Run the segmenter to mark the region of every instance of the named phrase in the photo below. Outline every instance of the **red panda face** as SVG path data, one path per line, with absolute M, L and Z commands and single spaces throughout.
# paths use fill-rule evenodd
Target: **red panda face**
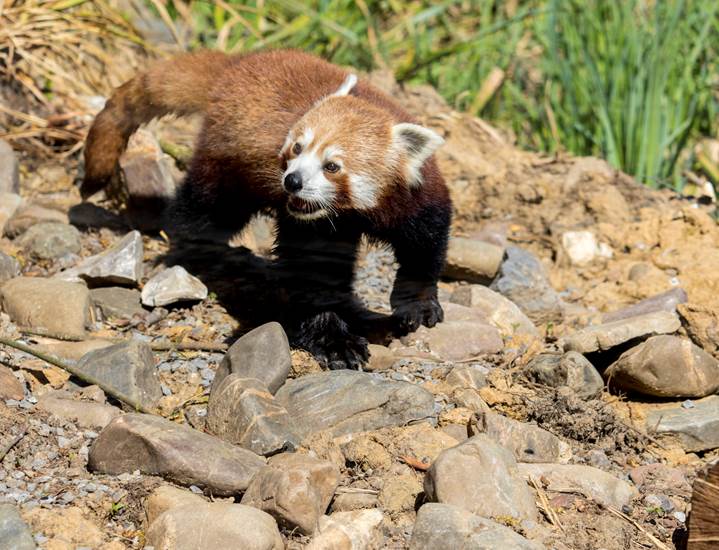
M 383 196 L 396 191 L 396 185 L 414 186 L 421 183 L 419 168 L 442 141 L 434 132 L 413 124 L 394 124 L 389 113 L 355 97 L 328 97 L 314 106 L 290 131 L 280 154 L 283 169 L 282 184 L 288 196 L 287 211 L 297 219 L 310 220 L 339 215 L 347 211 L 370 211 L 379 205 Z

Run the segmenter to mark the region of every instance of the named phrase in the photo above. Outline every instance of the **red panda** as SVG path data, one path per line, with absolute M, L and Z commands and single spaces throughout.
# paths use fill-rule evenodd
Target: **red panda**
M 178 224 L 236 233 L 259 211 L 274 211 L 278 226 L 276 249 L 278 268 L 291 296 L 291 320 L 285 328 L 295 343 L 313 353 L 323 363 L 332 368 L 358 367 L 369 358 L 362 323 L 354 321 L 352 291 L 354 263 L 361 236 L 390 245 L 400 265 L 390 299 L 396 332 L 402 334 L 424 325 L 432 327 L 444 317 L 437 298 L 437 282 L 445 260 L 451 215 L 450 195 L 432 155 L 443 139 L 433 131 L 417 124 L 397 103 L 350 72 L 311 55 L 295 51 L 279 50 L 234 56 L 207 51 L 161 61 L 118 88 L 90 128 L 85 149 L 85 177 L 80 189 L 84 198 L 103 188 L 116 174 L 119 159 L 132 133 L 142 124 L 165 114 L 204 113 L 204 120 L 185 179 L 171 209 Z

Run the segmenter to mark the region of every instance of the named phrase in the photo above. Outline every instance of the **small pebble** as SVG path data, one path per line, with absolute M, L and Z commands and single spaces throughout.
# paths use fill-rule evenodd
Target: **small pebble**
M 695 407 L 695 405 L 693 401 L 689 400 L 685 400 L 682 404 L 681 406 L 686 409 L 690 409 Z
M 172 391 L 167 385 L 163 384 L 160 385 L 161 389 L 161 390 L 164 396 L 168 396 L 172 395 Z
M 203 493 L 202 489 L 194 485 L 190 485 L 189 490 L 190 488 L 190 491 L 196 494 L 201 494 Z
M 676 511 L 673 513 L 673 517 L 678 521 L 682 523 L 686 522 L 686 515 L 684 512 Z

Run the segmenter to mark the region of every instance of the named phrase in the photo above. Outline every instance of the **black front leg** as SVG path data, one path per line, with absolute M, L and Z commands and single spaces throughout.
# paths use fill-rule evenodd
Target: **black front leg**
M 334 369 L 357 368 L 366 362 L 369 356 L 367 339 L 357 334 L 351 324 L 353 317 L 351 313 L 357 304 L 352 292 L 355 259 L 361 233 L 355 228 L 349 228 L 331 224 L 328 220 L 317 220 L 309 223 L 282 216 L 278 219 L 277 266 L 281 289 L 286 294 L 287 304 L 283 322 L 293 345 L 309 351 L 323 366 Z
M 443 320 L 443 312 L 437 297 L 437 283 L 446 259 L 451 215 L 450 205 L 434 206 L 423 208 L 420 213 L 392 233 L 388 239 L 394 249 L 396 258 L 400 265 L 390 299 L 394 317 L 396 334 L 400 336 L 416 330 L 421 325 L 431 327 Z

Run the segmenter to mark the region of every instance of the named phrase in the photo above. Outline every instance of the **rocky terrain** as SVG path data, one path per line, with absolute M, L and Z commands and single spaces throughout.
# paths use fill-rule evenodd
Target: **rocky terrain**
M 73 183 L 81 169 L 72 161 L 21 156 L 0 141 L 0 338 L 29 345 L 33 354 L 0 343 L 0 538 L 3 548 L 60 550 L 81 548 L 414 549 L 456 548 L 581 549 L 674 548 L 685 536 L 693 479 L 719 456 L 719 233 L 712 208 L 670 193 L 647 190 L 598 159 L 542 156 L 517 150 L 509 138 L 480 120 L 453 111 L 429 88 L 402 89 L 380 72 L 371 78 L 447 139 L 437 158 L 453 193 L 456 213 L 448 263 L 440 290 L 446 321 L 385 345 L 373 345 L 371 359 L 364 371 L 324 371 L 305 351 L 290 349 L 282 326 L 262 319 L 262 303 L 272 289 L 262 288 L 263 265 L 271 255 L 272 220 L 260 218 L 228 248 L 207 246 L 173 257 L 166 237 L 132 198 L 148 186 L 156 198 L 170 195 L 183 165 L 162 152 L 158 140 L 190 145 L 193 123 L 167 120 L 134 138 L 122 164 L 131 198 L 120 210 L 110 200 L 82 205 Z M 390 251 L 367 246 L 357 266 L 357 293 L 372 309 L 386 312 L 395 266 Z

